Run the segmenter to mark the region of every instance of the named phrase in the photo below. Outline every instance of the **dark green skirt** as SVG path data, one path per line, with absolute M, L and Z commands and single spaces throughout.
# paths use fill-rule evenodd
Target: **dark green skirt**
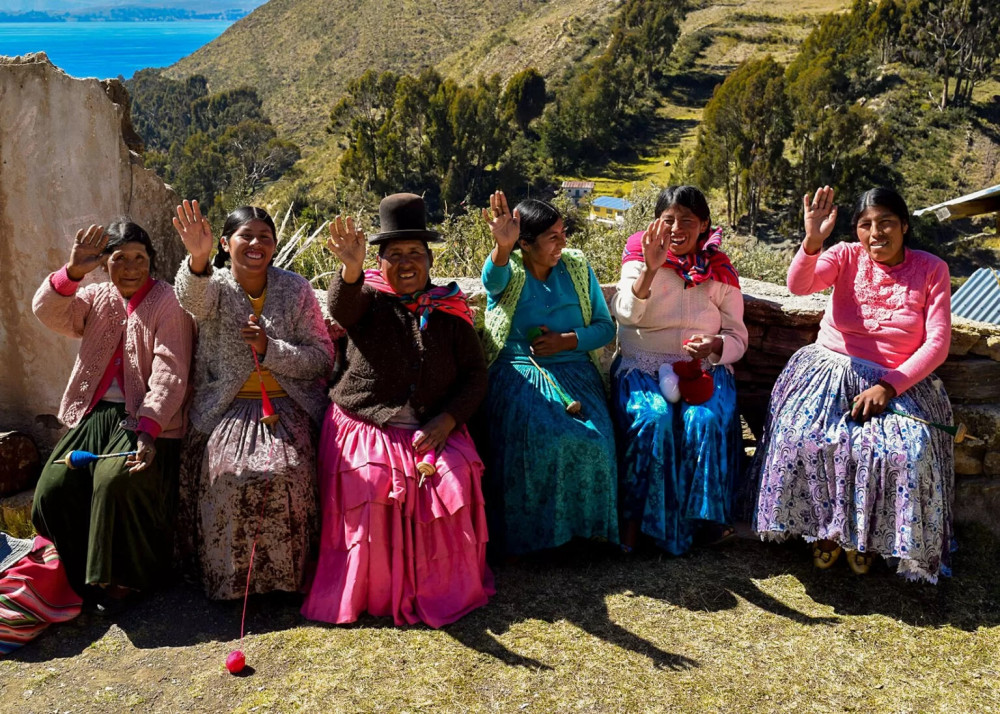
M 101 460 L 85 468 L 73 470 L 56 461 L 72 450 L 84 450 L 99 454 L 135 450 L 138 434 L 121 426 L 126 414 L 124 405 L 102 401 L 59 441 L 45 466 L 35 491 L 31 518 L 37 531 L 54 542 L 73 588 L 80 592 L 84 585 L 112 584 L 140 590 L 148 589 L 163 581 L 171 570 L 173 524 L 176 511 L 180 440 L 159 438 L 155 441 L 156 453 L 153 463 L 141 472 L 129 473 L 125 457 Z

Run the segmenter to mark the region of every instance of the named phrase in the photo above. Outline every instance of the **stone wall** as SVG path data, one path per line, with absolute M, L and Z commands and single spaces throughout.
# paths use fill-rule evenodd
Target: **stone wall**
M 14 58 L 0 57 L 0 365 L 0 427 L 30 433 L 44 450 L 52 444 L 60 430 L 54 416 L 79 345 L 42 327 L 30 311 L 33 292 L 48 273 L 65 263 L 75 231 L 92 223 L 107 224 L 113 217 L 127 213 L 148 230 L 158 250 L 158 277 L 172 277 L 184 251 L 170 224 L 171 212 L 177 201 L 176 194 L 152 172 L 143 168 L 141 158 L 127 147 L 123 132 L 137 149 L 121 85 L 115 80 L 74 79 L 52 65 L 43 53 Z M 105 274 L 98 269 L 90 279 L 101 279 Z

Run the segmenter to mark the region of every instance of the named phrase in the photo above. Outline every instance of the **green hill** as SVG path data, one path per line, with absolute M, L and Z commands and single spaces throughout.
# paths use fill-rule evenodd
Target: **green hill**
M 256 88 L 264 102 L 265 111 L 277 125 L 307 147 L 322 143 L 330 109 L 348 80 L 370 69 L 417 73 L 423 67 L 447 64 L 446 74 L 457 79 L 488 69 L 507 76 L 535 62 L 545 71 L 568 61 L 577 46 L 574 38 L 585 33 L 617 7 L 614 0 L 441 0 L 430 1 L 406 0 L 390 4 L 380 0 L 272 0 L 230 27 L 223 35 L 167 70 L 168 77 L 181 78 L 197 73 L 207 76 L 214 92 L 248 84 Z M 517 48 L 502 61 L 487 62 L 501 46 Z

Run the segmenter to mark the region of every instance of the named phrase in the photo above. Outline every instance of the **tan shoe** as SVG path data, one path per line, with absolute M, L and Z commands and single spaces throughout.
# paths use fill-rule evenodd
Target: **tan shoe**
M 855 550 L 851 550 L 846 553 L 847 563 L 852 571 L 857 575 L 864 575 L 868 573 L 873 562 L 873 556 L 868 553 L 864 553 Z
M 831 541 L 824 541 L 815 542 L 813 549 L 813 561 L 814 565 L 817 569 L 824 570 L 830 568 L 837 560 L 843 551 L 842 548 Z M 832 545 L 832 548 L 825 547 Z

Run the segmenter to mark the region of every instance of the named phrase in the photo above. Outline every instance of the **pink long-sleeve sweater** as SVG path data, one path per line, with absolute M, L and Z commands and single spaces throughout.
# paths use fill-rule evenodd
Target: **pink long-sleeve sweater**
M 787 286 L 794 295 L 807 295 L 833 286 L 833 292 L 821 324 L 817 342 L 830 350 L 876 363 L 890 369 L 883 379 L 900 394 L 924 378 L 945 361 L 949 350 L 951 334 L 950 279 L 947 263 L 925 251 L 906 249 L 904 261 L 890 268 L 872 260 L 860 243 L 839 243 L 825 252 L 809 255 L 800 247 L 789 269 Z
M 69 279 L 64 268 L 45 278 L 33 298 L 33 311 L 42 323 L 59 334 L 83 339 L 60 408 L 59 419 L 70 428 L 76 426 L 89 411 L 102 385 L 110 362 L 120 344 L 123 349 L 123 389 L 129 428 L 147 431 L 155 437 L 176 438 L 183 436 L 186 426 L 185 402 L 189 389 L 189 378 L 194 346 L 194 325 L 190 317 L 180 306 L 169 283 L 156 281 L 142 300 L 131 310 L 111 282 L 96 283 L 77 290 L 79 284 Z

